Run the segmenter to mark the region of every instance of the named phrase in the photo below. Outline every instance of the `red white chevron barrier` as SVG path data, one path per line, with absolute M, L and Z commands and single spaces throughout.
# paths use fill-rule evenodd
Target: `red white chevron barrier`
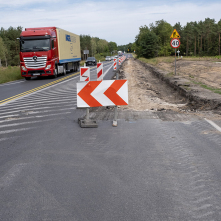
M 119 59 L 119 65 L 121 65 L 121 58 L 119 57 L 118 61 Z
M 90 68 L 88 67 L 81 67 L 80 70 L 80 81 L 90 81 Z
M 103 64 L 104 63 L 100 62 L 98 63 L 97 64 L 97 81 L 102 81 L 103 79 Z
M 118 59 L 114 58 L 114 64 L 113 69 L 116 70 L 117 70 L 117 60 Z
M 128 89 L 127 80 L 102 80 L 104 81 L 100 81 L 78 82 L 77 85 L 77 107 L 92 107 L 107 106 L 124 105 L 128 105 Z

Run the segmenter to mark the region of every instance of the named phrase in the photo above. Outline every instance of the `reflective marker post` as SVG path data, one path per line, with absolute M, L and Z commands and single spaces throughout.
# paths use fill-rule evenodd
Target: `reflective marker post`
M 178 58 L 179 60 L 179 55 L 180 51 L 178 49 L 177 54 L 178 54 Z
M 117 109 L 119 107 L 115 106 L 114 113 L 114 118 L 112 126 L 117 127 L 117 118 L 118 114 Z M 113 70 L 116 71 L 116 80 L 120 79 L 119 78 L 119 77 L 118 73 L 116 69 Z

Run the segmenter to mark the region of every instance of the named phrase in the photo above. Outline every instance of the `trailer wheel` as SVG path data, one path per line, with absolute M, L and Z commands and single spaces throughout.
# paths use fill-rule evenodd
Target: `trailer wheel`
M 79 63 L 76 63 L 76 73 L 78 71 L 79 67 Z
M 78 71 L 77 70 L 77 65 L 78 64 L 74 63 L 74 72 Z
M 65 76 L 67 72 L 66 69 L 66 65 L 63 65 L 63 75 Z

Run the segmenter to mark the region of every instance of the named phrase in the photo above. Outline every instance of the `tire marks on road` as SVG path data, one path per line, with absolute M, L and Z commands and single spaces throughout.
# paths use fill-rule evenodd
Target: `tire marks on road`
M 200 148 L 200 144 L 197 143 L 199 139 L 194 140 L 190 140 L 188 134 L 189 127 L 188 124 L 185 132 L 177 129 L 177 127 L 167 127 L 166 124 L 162 124 L 162 127 L 158 128 L 160 134 L 164 136 L 159 140 L 163 140 L 162 145 L 163 147 L 166 143 L 167 148 L 164 150 L 165 156 L 170 159 L 170 180 L 171 186 L 167 188 L 172 192 L 173 192 L 176 200 L 176 210 L 184 212 L 188 218 L 188 220 L 218 220 L 221 216 L 221 208 L 220 204 L 221 190 L 220 184 L 215 175 L 215 171 L 205 160 L 201 155 L 193 150 L 197 147 Z M 195 133 L 201 135 L 201 131 L 205 129 L 208 126 L 202 120 L 191 124 L 195 128 Z M 220 135 L 215 141 L 218 147 L 221 140 Z M 214 142 L 214 138 L 210 140 Z

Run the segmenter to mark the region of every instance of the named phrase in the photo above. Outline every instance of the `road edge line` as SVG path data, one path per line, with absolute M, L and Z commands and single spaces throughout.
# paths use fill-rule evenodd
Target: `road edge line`
M 212 121 L 205 118 L 203 119 L 206 121 L 216 129 L 220 132 L 221 132 L 221 127 L 220 127 Z

